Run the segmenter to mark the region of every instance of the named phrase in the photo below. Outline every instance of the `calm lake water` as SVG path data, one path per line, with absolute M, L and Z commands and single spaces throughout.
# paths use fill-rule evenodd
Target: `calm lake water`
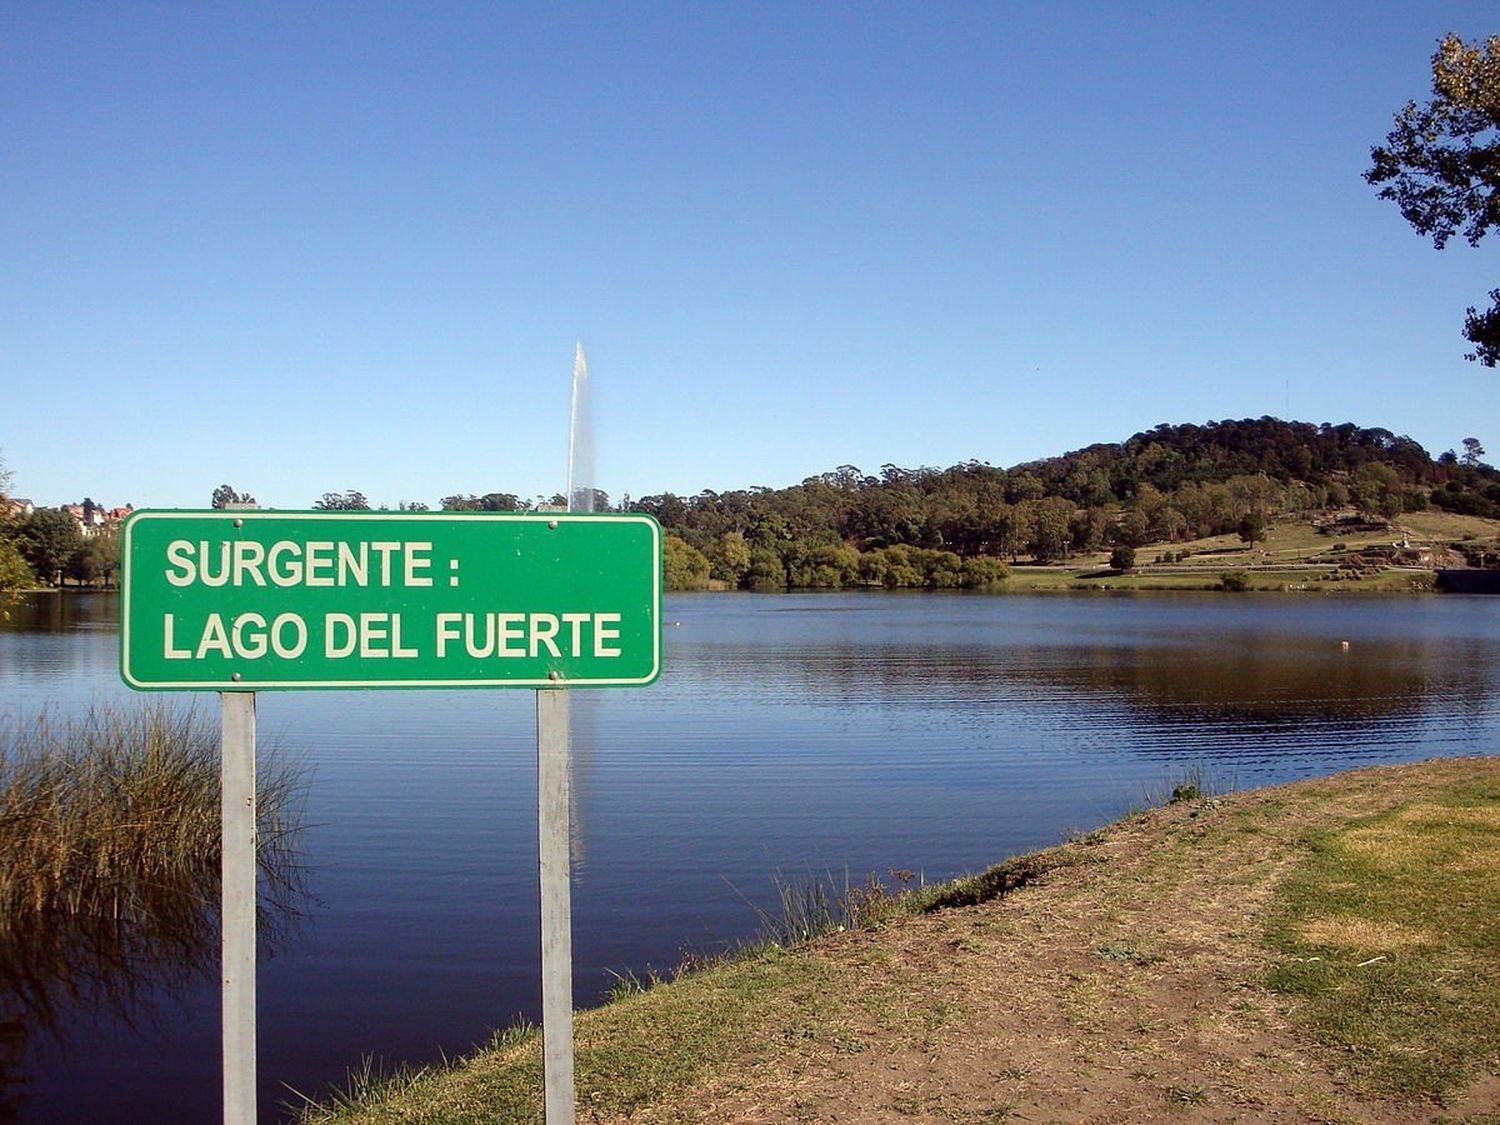
M 668 597 L 665 672 L 655 687 L 575 695 L 575 988 L 579 1005 L 594 1003 L 617 970 L 672 966 L 684 948 L 718 949 L 756 927 L 749 905 L 774 898 L 773 876 L 911 869 L 940 880 L 1109 820 L 1196 770 L 1218 786 L 1254 787 L 1369 764 L 1500 749 L 1500 598 L 825 594 Z M 525 691 L 261 694 L 260 738 L 303 764 L 307 780 L 301 852 L 309 890 L 300 918 L 261 955 L 259 1009 L 261 1106 L 270 1121 L 293 1090 L 316 1091 L 367 1055 L 411 1061 L 460 1052 L 518 1015 L 534 1017 L 539 1005 L 533 694 Z M 210 1121 L 218 1116 L 218 986 L 214 963 L 159 967 L 129 1004 L 63 1003 L 50 1022 L 19 1016 L 9 995 L 0 1011 L 0 1121 Z M 39 598 L 0 629 L 0 719 L 81 711 L 98 702 L 140 702 L 118 682 L 115 599 L 75 594 Z M 216 721 L 215 696 L 197 702 Z

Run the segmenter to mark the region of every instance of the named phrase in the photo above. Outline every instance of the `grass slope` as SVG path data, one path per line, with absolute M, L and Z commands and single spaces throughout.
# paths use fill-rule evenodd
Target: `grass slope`
M 1493 967 L 1500 962 L 1500 758 L 1453 760 L 1367 770 L 1279 788 L 1177 802 L 869 915 L 878 921 L 791 949 L 767 948 L 745 959 L 630 995 L 578 1019 L 578 1103 L 583 1121 L 669 1122 L 1111 1120 L 1492 1121 L 1500 1098 L 1500 997 Z M 538 1043 L 524 1033 L 458 1064 L 366 1090 L 322 1119 L 345 1121 L 540 1121 Z

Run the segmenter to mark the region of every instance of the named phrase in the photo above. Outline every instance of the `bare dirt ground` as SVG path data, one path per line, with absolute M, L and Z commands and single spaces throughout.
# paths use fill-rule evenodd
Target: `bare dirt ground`
M 789 997 L 773 1017 L 746 1028 L 726 1058 L 685 1091 L 616 1119 L 638 1122 L 1091 1122 L 1500 1122 L 1500 1075 L 1482 1076 L 1445 1105 L 1374 1098 L 1351 1081 L 1336 1052 L 1299 1032 L 1291 1004 L 1260 985 L 1272 956 L 1261 942 L 1277 882 L 1297 857 L 1296 839 L 1310 829 L 1404 805 L 1447 771 L 1476 769 L 1472 761 L 1397 767 L 1159 809 L 1069 845 L 1075 862 L 995 902 L 897 919 L 881 930 L 843 933 L 821 941 L 807 956 L 826 959 L 828 971 L 816 996 Z M 1499 758 L 1479 767 L 1500 772 Z

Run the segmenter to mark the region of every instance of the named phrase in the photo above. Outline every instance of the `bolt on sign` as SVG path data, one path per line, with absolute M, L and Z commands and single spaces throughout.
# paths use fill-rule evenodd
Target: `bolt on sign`
M 129 516 L 122 531 L 121 672 L 126 683 L 139 690 L 264 690 L 287 689 L 631 686 L 652 683 L 661 669 L 662 530 L 652 517 L 635 514 L 410 513 L 229 511 L 193 512 L 144 510 Z

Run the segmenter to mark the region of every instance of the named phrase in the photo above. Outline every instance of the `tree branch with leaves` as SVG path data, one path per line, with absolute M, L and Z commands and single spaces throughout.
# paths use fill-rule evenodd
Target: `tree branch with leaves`
M 1410 102 L 1399 112 L 1385 145 L 1371 148 L 1372 166 L 1363 174 L 1368 183 L 1380 187 L 1379 197 L 1395 203 L 1412 228 L 1442 250 L 1453 235 L 1459 233 L 1473 247 L 1500 221 L 1500 35 L 1470 44 L 1454 33 L 1443 37 L 1432 59 L 1433 99 L 1423 104 Z M 1464 334 L 1475 349 L 1465 357 L 1491 367 L 1500 364 L 1500 288 L 1490 292 L 1491 307 L 1483 312 L 1468 308 Z

